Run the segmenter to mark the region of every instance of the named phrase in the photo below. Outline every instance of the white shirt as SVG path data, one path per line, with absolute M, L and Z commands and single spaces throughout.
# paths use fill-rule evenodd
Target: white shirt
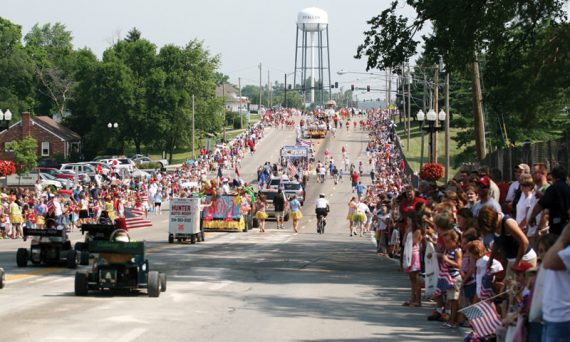
M 514 200 L 515 194 L 517 189 L 519 189 L 520 184 L 518 180 L 513 182 L 512 182 L 510 186 L 507 194 L 506 199 L 507 202 L 511 202 Z
M 517 224 L 519 224 L 520 225 L 522 221 L 526 218 L 528 213 L 527 210 L 529 210 L 533 204 L 534 202 L 534 195 L 531 191 L 531 194 L 530 192 L 527 198 L 523 192 L 516 206 L 516 218 Z
M 61 204 L 59 200 L 55 200 L 53 201 L 54 209 L 54 215 L 57 216 L 61 216 L 63 213 Z
M 329 203 L 327 199 L 323 198 L 318 198 L 316 202 L 316 208 L 325 209 L 326 209 L 328 205 L 329 207 Z
M 358 204 L 356 210 L 358 212 L 366 214 L 366 213 L 370 213 L 370 211 L 369 207 L 365 203 L 361 202 L 359 203 Z
M 477 260 L 476 265 L 476 291 L 478 298 L 481 294 L 482 280 L 483 276 L 486 274 L 487 268 L 487 264 L 490 256 L 483 256 Z M 493 263 L 489 271 L 493 274 L 500 272 L 503 270 L 502 264 L 497 260 L 493 260 Z
M 570 246 L 568 246 L 563 250 L 558 253 L 567 270 L 557 271 L 546 269 L 541 270 L 540 272 L 546 272 L 544 282 L 543 309 L 543 319 L 548 322 L 566 322 L 570 321 Z

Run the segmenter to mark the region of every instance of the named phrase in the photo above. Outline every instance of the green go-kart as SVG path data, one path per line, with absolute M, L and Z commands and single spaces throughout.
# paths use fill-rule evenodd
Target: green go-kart
M 87 248 L 90 254 L 96 255 L 92 270 L 87 272 L 77 272 L 75 276 L 75 294 L 78 296 L 86 296 L 91 291 L 122 290 L 135 291 L 141 289 L 145 289 L 150 297 L 158 297 L 160 293 L 166 291 L 166 275 L 157 271 L 149 271 L 149 261 L 145 258 L 145 246 L 144 242 L 131 242 L 115 241 L 91 240 Z M 117 229 L 111 237 L 111 240 L 116 233 L 125 230 Z

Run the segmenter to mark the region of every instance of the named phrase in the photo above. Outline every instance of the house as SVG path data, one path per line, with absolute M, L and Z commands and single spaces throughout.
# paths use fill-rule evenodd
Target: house
M 216 88 L 216 96 L 224 98 L 224 106 L 226 111 L 231 112 L 239 112 L 240 106 L 243 112 L 248 111 L 249 99 L 245 96 L 241 96 L 241 106 L 240 103 L 240 99 L 239 92 L 236 88 L 229 84 L 222 84 Z
M 13 124 L 6 130 L 0 132 L 0 159 L 5 160 L 13 160 L 14 158 L 12 147 L 13 142 L 21 140 L 28 136 L 33 137 L 38 143 L 37 155 L 38 159 L 43 158 L 52 158 L 57 155 L 61 155 L 66 159 L 73 153 L 79 153 L 81 146 L 81 137 L 76 133 L 47 116 L 38 116 L 32 117 L 27 111 L 22 114 L 22 120 Z

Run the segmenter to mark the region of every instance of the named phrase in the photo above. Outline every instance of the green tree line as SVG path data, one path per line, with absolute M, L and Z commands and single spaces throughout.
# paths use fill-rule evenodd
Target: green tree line
M 420 53 L 412 74 L 413 78 L 412 93 L 412 117 L 423 105 L 423 93 L 433 89 L 435 67 L 443 60 L 444 72 L 450 74 L 450 113 L 458 114 L 450 125 L 463 129 L 455 138 L 464 150 L 456 162 L 474 160 L 476 156 L 474 143 L 476 132 L 473 87 L 479 76 L 482 95 L 487 151 L 523 142 L 555 138 L 566 132 L 570 126 L 568 114 L 570 103 L 570 27 L 565 9 L 568 0 L 519 1 L 515 0 L 498 0 L 490 2 L 481 2 L 466 0 L 395 0 L 389 7 L 368 21 L 369 29 L 364 32 L 364 40 L 357 50 L 355 58 L 366 58 L 368 69 L 393 69 L 395 73 L 402 75 L 401 65 Z M 439 78 L 439 108 L 443 108 L 443 72 Z M 404 6 L 411 7 L 415 13 L 407 18 L 398 12 Z M 474 63 L 478 64 L 480 73 L 472 72 Z M 424 89 L 424 74 L 429 88 Z M 422 29 L 429 29 L 428 33 L 420 35 Z
M 72 33 L 59 23 L 33 26 L 23 37 L 21 27 L 0 17 L 0 108 L 9 109 L 15 114 L 14 120 L 19 120 L 21 111 L 29 111 L 35 115 L 59 115 L 67 126 L 81 135 L 83 142 L 82 150 L 87 159 L 113 148 L 123 151 L 128 147 L 132 147 L 140 154 L 143 147 L 167 151 L 171 160 L 175 148 L 189 145 L 191 134 L 193 106 L 195 111 L 195 127 L 202 134 L 219 132 L 224 122 L 223 99 L 216 96 L 215 91 L 217 85 L 228 78 L 217 71 L 220 65 L 220 56 L 212 56 L 201 41 L 193 40 L 181 47 L 169 44 L 159 48 L 152 42 L 143 38 L 141 32 L 134 28 L 124 37 L 105 50 L 100 60 L 89 48 L 74 49 L 72 42 Z M 108 129 L 108 123 L 118 123 L 118 129 Z

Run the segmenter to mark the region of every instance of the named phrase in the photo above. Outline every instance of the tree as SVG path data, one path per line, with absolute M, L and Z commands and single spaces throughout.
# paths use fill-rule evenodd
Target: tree
M 125 140 L 130 140 L 135 144 L 136 152 L 141 154 L 141 144 L 150 143 L 152 134 L 157 121 L 152 112 L 149 112 L 149 98 L 147 94 L 148 78 L 156 64 L 156 45 L 145 39 L 138 39 L 134 41 L 121 40 L 103 53 L 103 63 L 109 68 L 104 68 L 111 74 L 105 74 L 104 79 L 99 82 L 99 86 L 103 88 L 105 93 L 103 98 L 110 97 L 110 105 L 102 104 L 103 111 L 102 115 L 107 119 L 114 118 L 112 122 L 118 122 L 120 135 L 125 138 L 121 142 L 123 148 Z M 112 84 L 104 84 L 105 81 Z
M 21 42 L 22 35 L 20 26 L 16 25 L 5 19 L 0 18 L 0 108 L 4 110 L 9 109 L 15 114 L 14 121 L 20 113 L 33 107 L 34 101 L 34 68 L 31 60 L 23 49 Z
M 26 51 L 33 61 L 35 65 L 35 71 L 37 83 L 37 89 L 40 94 L 37 110 L 49 114 L 54 111 L 63 116 L 67 110 L 66 106 L 68 101 L 72 95 L 73 88 L 75 81 L 72 71 L 71 73 L 73 49 L 71 32 L 66 30 L 65 24 L 57 23 L 53 24 L 48 23 L 40 27 L 38 24 L 34 25 L 29 33 L 24 38 Z
M 15 153 L 14 161 L 17 166 L 17 171 L 18 175 L 26 174 L 37 166 L 37 149 L 38 145 L 36 140 L 33 137 L 29 136 L 19 141 L 15 141 L 14 146 L 14 155 Z
M 367 69 L 378 68 L 383 69 L 401 64 L 416 53 L 419 42 L 415 40 L 416 34 L 430 22 L 433 31 L 422 37 L 425 53 L 432 65 L 438 62 L 439 56 L 445 61 L 446 71 L 461 70 L 469 64 L 477 68 L 479 57 L 484 58 L 487 64 L 508 66 L 508 73 L 517 73 L 518 63 L 517 59 L 511 59 L 512 63 L 504 63 L 508 56 L 518 56 L 525 53 L 529 46 L 535 46 L 540 37 L 539 33 L 543 28 L 565 26 L 567 18 L 564 9 L 565 0 L 548 0 L 522 3 L 514 0 L 500 0 L 489 2 L 477 3 L 467 0 L 449 0 L 435 1 L 423 0 L 413 1 L 409 0 L 405 2 L 414 9 L 416 17 L 411 20 L 395 13 L 401 1 L 394 1 L 390 7 L 368 21 L 371 28 L 365 32 L 365 42 L 357 48 L 356 58 L 367 57 Z M 483 71 L 484 81 L 502 76 Z M 543 65 L 548 59 L 543 57 L 534 65 Z M 472 72 L 472 76 L 475 81 L 480 75 L 476 72 Z M 560 60 L 551 60 L 551 64 L 562 64 Z M 546 85 L 547 89 L 553 90 L 550 85 Z M 515 95 L 515 90 L 508 93 Z M 493 98 L 486 96 L 486 101 Z

